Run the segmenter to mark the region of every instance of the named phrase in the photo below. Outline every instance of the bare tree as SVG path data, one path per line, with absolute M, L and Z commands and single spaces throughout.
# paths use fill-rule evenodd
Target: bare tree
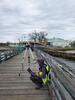
M 34 42 L 36 42 L 38 35 L 39 34 L 35 32 L 37 31 L 33 32 L 30 34 L 29 35 L 30 39 L 34 40 Z
M 46 37 L 48 34 L 42 31 L 43 32 L 39 32 L 38 34 L 38 38 L 39 42 L 45 41 L 44 42 L 46 41 Z
M 70 43 L 71 47 L 74 48 L 75 48 L 75 41 L 74 41 Z
M 34 31 L 36 32 L 34 32 L 31 34 L 29 34 L 30 38 L 34 40 L 36 42 L 37 39 L 40 43 L 41 42 L 46 40 L 47 33 L 43 32 L 44 31 L 37 33 L 39 32 Z

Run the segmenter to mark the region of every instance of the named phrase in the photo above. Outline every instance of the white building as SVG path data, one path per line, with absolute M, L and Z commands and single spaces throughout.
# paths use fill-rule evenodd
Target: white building
M 65 40 L 60 38 L 50 38 L 52 39 L 48 39 L 48 42 L 52 44 L 53 46 L 57 46 L 62 47 L 70 46 L 70 41 Z

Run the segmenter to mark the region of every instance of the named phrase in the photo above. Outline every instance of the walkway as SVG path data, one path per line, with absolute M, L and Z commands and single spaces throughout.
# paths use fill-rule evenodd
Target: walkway
M 48 91 L 46 88 L 41 88 L 43 89 L 37 90 L 35 88 L 35 84 L 33 84 L 31 80 L 29 78 L 30 76 L 28 72 L 27 73 L 27 68 L 30 67 L 34 70 L 38 70 L 37 66 L 39 65 L 37 63 L 35 66 L 34 62 L 34 58 L 37 58 L 35 54 L 36 53 L 34 53 L 31 51 L 28 53 L 27 49 L 25 52 L 17 56 L 13 57 L 13 58 L 1 63 L 0 66 L 0 100 L 49 100 Z M 30 64 L 28 64 L 28 55 L 30 55 Z M 33 66 L 35 67 L 32 67 Z

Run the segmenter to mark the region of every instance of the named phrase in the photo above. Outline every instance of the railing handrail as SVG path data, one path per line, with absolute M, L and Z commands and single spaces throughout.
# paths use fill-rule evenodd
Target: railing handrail
M 64 84 L 61 83 L 58 77 L 55 77 L 55 76 L 54 77 L 51 75 L 52 78 L 53 78 L 52 83 L 58 88 L 58 91 L 60 96 L 61 95 L 62 100 L 73 100 L 74 99 L 74 95 L 72 93 L 70 93 L 70 91 L 69 91 L 65 88 Z M 37 50 L 37 54 L 39 52 L 39 56 L 41 56 L 42 58 L 45 59 L 46 62 L 48 66 L 48 65 L 51 66 L 54 71 L 52 71 L 53 72 L 53 75 L 55 73 L 56 74 L 57 72 L 55 71 L 55 69 L 54 69 L 53 65 L 50 63 L 50 59 L 45 58 L 47 57 L 48 54 L 47 55 L 45 55 L 46 53 L 45 54 L 41 53 L 41 51 L 39 52 L 39 50 L 35 49 L 35 52 Z M 61 85 L 64 88 L 64 91 L 62 91 L 62 88 L 61 89 L 59 87 L 60 85 L 55 81 L 57 79 L 60 82 Z M 68 99 L 68 97 L 64 94 L 64 91 L 65 91 L 66 94 L 68 94 L 68 95 L 70 99 Z M 66 69 L 66 68 L 64 68 L 64 71 L 67 71 L 69 73 L 69 70 Z M 60 67 L 60 69 L 63 69 Z M 57 100 L 60 100 L 60 99 L 57 99 Z M 57 84 L 55 85 L 56 82 Z M 62 70 L 63 73 L 63 70 Z M 70 74 L 71 75 L 71 73 Z M 55 72 L 54 71 L 55 71 Z M 59 96 L 58 97 L 59 97 Z

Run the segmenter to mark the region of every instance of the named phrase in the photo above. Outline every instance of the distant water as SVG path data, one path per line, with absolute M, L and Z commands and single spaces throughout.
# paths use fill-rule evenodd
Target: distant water
M 71 61 L 66 59 L 55 57 L 56 58 L 67 65 L 72 69 L 75 69 L 75 61 Z

